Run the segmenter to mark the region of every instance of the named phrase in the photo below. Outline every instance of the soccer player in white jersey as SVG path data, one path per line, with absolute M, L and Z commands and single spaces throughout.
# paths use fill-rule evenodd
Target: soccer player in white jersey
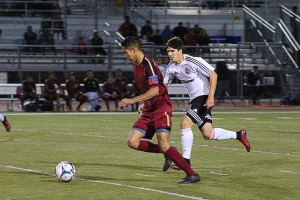
M 4 126 L 7 132 L 9 132 L 11 128 L 11 126 L 6 117 L 4 116 L 0 113 L 0 119 Z
M 182 120 L 180 125 L 181 127 L 183 156 L 189 165 L 191 166 L 190 159 L 193 141 L 193 133 L 191 128 L 193 124 L 197 124 L 197 125 L 205 140 L 218 140 L 235 139 L 240 141 L 245 146 L 247 151 L 250 152 L 250 144 L 247 139 L 245 130 L 241 130 L 237 132 L 227 130 L 220 128 L 212 128 L 212 120 L 211 111 L 215 103 L 214 100 L 214 96 L 217 83 L 217 75 L 213 67 L 200 57 L 193 57 L 182 52 L 183 43 L 179 37 L 172 37 L 166 44 L 167 51 L 170 62 L 166 69 L 164 77 L 164 84 L 166 85 L 171 82 L 175 75 L 180 80 L 188 91 L 191 106 Z M 172 169 L 179 169 L 176 165 L 172 165 Z

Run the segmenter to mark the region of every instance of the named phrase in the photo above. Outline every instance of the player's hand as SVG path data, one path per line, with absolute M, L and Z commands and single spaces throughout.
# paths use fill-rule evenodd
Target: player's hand
M 208 98 L 204 106 L 208 107 L 206 108 L 208 109 L 213 107 L 215 103 L 214 98 L 215 97 L 208 97 Z
M 129 104 L 133 104 L 134 103 L 132 99 L 125 98 L 121 100 L 119 104 L 120 107 L 124 107 L 128 105 Z
M 139 105 L 137 112 L 139 114 L 143 113 L 144 108 L 144 104 L 140 104 L 142 105 Z

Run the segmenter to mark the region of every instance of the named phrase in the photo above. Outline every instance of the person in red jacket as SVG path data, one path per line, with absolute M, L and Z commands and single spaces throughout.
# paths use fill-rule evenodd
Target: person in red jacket
M 137 36 L 137 28 L 135 24 L 131 22 L 130 23 L 130 18 L 129 16 L 125 16 L 125 21 L 121 23 L 118 29 L 118 30 L 121 34 L 123 37 L 132 36 Z

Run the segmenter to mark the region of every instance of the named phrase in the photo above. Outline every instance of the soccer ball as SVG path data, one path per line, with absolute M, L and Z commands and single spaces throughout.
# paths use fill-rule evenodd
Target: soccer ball
M 55 170 L 55 174 L 58 180 L 62 182 L 68 182 L 72 180 L 75 176 L 76 171 L 74 165 L 71 163 L 67 161 L 62 161 L 56 166 Z

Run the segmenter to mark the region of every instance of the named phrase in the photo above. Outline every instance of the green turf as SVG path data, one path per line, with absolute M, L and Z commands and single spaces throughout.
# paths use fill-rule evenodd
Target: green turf
M 183 172 L 170 169 L 166 172 L 162 172 L 163 156 L 158 154 L 153 154 L 135 151 L 127 147 L 126 141 L 132 125 L 139 116 L 131 114 L 119 115 L 6 115 L 13 126 L 11 133 L 5 133 L 3 128 L 0 134 L 0 199 L 123 199 L 188 199 L 192 196 L 207 199 L 218 199 L 222 200 L 243 199 L 300 199 L 300 112 L 289 112 L 280 113 L 261 110 L 263 111 L 253 112 L 240 113 L 214 112 L 214 126 L 232 130 L 247 129 L 248 136 L 252 146 L 252 152 L 246 152 L 241 144 L 235 140 L 217 141 L 205 141 L 200 134 L 196 126 L 194 129 L 194 143 L 192 155 L 192 167 L 201 175 L 201 183 L 186 185 L 179 185 L 175 183 L 185 176 Z M 4 167 L 11 166 L 40 171 L 46 173 L 54 173 L 55 165 L 64 160 L 70 161 L 75 165 L 79 179 L 75 179 L 68 183 L 58 182 L 54 176 L 32 171 Z M 173 128 L 170 141 L 181 151 L 179 123 L 184 114 L 174 114 L 173 119 Z M 187 197 L 174 196 L 175 192 Z M 105 181 L 103 182 L 92 182 L 86 180 Z M 113 185 L 108 183 L 118 183 L 124 185 Z M 159 191 L 144 190 L 141 187 Z M 128 185 L 139 187 L 133 188 Z M 150 175 L 143 176 L 139 174 Z

